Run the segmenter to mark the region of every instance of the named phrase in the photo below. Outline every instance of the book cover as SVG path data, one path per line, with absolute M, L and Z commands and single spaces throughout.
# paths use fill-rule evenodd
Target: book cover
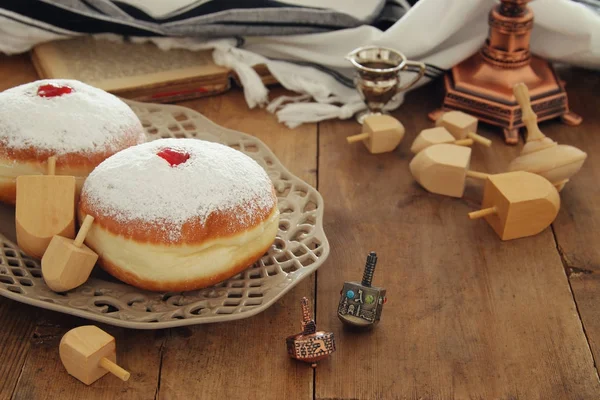
M 75 79 L 107 91 L 121 97 L 133 100 L 166 103 L 219 94 L 231 88 L 232 72 L 227 68 L 216 65 L 212 58 L 212 50 L 194 51 L 179 49 L 164 51 L 151 43 L 141 44 L 95 39 L 89 35 L 72 39 L 49 42 L 36 46 L 31 52 L 31 58 L 40 78 L 48 79 L 53 78 Z M 264 66 L 257 66 L 257 70 L 267 85 L 275 82 Z

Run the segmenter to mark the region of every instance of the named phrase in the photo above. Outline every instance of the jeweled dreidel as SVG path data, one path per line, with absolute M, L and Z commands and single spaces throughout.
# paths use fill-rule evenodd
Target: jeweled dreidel
M 122 380 L 127 381 L 131 374 L 116 364 L 116 346 L 114 337 L 97 327 L 92 325 L 88 325 L 75 328 L 67 332 L 63 337 L 59 345 L 59 354 L 61 361 L 68 373 L 87 385 L 91 384 L 102 377 L 109 372 L 113 374 Z
M 62 292 L 70 290 L 79 286 L 87 280 L 98 258 L 97 254 L 83 243 L 88 232 L 92 225 L 94 218 L 88 214 L 84 220 L 76 238 L 73 240 L 60 236 L 54 236 L 42 258 L 41 263 L 42 273 L 44 280 L 50 289 L 56 292 Z
M 58 235 L 72 239 L 75 235 L 75 211 L 76 181 L 74 176 L 55 176 L 56 158 L 53 156 L 48 159 L 47 175 L 24 175 L 16 178 L 16 206 L 15 215 L 17 244 L 29 255 L 41 259 L 53 236 Z
M 475 142 L 470 138 L 458 140 L 443 127 L 436 127 L 434 128 L 426 129 L 420 132 L 415 139 L 410 149 L 412 153 L 416 154 L 428 147 L 433 145 L 446 143 L 464 146 L 470 146 Z
M 287 351 L 290 357 L 309 363 L 313 368 L 317 366 L 317 361 L 324 359 L 336 350 L 335 345 L 334 334 L 331 332 L 317 331 L 314 319 L 312 319 L 307 297 L 303 297 L 301 300 L 302 313 L 303 317 L 302 324 L 302 332 L 295 335 L 289 336 L 286 340 Z
M 479 143 L 487 147 L 491 146 L 492 142 L 488 139 L 476 134 L 478 122 L 477 118 L 460 111 L 450 111 L 443 113 L 436 122 L 436 126 L 441 126 L 445 128 L 457 139 L 463 139 L 470 138 Z
M 484 218 L 502 240 L 509 240 L 538 234 L 549 226 L 555 219 L 560 208 L 560 198 L 557 190 L 548 180 L 536 174 L 523 171 L 517 171 L 488 176 L 485 185 L 482 206 L 481 210 L 469 213 L 470 219 Z
M 573 146 L 558 144 L 553 140 L 545 136 L 540 130 L 537 124 L 537 117 L 532 108 L 528 89 L 525 84 L 519 83 L 513 87 L 513 92 L 522 109 L 522 119 L 527 128 L 527 139 L 520 155 L 509 164 L 508 171 L 525 171 L 535 173 L 544 177 L 554 184 L 560 192 L 573 175 L 579 171 L 587 157 L 586 153 Z
M 352 143 L 362 141 L 370 153 L 376 154 L 393 151 L 399 144 L 403 138 L 405 133 L 405 128 L 399 121 L 391 116 L 390 115 L 373 115 L 364 119 L 363 123 L 364 131 L 363 133 L 347 137 L 348 143 Z
M 479 179 L 486 179 L 489 174 L 469 170 L 469 166 L 471 157 L 471 148 L 452 144 L 437 144 L 426 148 L 417 154 L 409 164 L 410 171 L 416 181 L 424 188 L 430 192 L 455 197 L 462 197 L 464 192 L 467 177 Z
M 367 258 L 362 280 L 360 283 L 356 282 L 345 282 L 342 289 L 337 313 L 340 320 L 346 325 L 358 328 L 368 328 L 372 327 L 378 323 L 380 319 L 383 307 L 387 300 L 386 295 L 386 289 L 371 286 L 377 260 L 377 256 L 375 252 L 370 252 Z

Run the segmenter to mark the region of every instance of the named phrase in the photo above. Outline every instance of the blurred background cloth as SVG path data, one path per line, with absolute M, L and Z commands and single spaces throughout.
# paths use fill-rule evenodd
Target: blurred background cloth
M 0 43 L 0 51 L 11 54 L 26 51 L 33 45 L 42 41 L 85 33 L 89 34 L 110 33 L 128 36 L 157 37 L 191 37 L 203 39 L 243 36 L 284 35 L 325 32 L 365 25 L 383 26 L 393 24 L 411 7 L 408 1 L 362 0 L 168 0 L 0 0 L 0 30 L 3 39 Z
M 266 106 L 289 126 L 332 118 L 348 118 L 365 107 L 352 85 L 353 70 L 344 56 L 357 47 L 368 45 L 386 46 L 401 51 L 410 59 L 427 63 L 426 77 L 420 84 L 443 75 L 445 71 L 476 52 L 484 42 L 488 31 L 488 12 L 498 1 L 492 0 L 291 0 L 284 1 L 258 0 L 0 0 L 0 52 L 10 54 L 24 52 L 41 42 L 86 34 L 139 41 L 152 41 L 162 49 L 183 48 L 194 50 L 214 48 L 215 63 L 235 69 L 243 85 L 249 107 Z M 536 17 L 531 39 L 531 52 L 550 60 L 592 68 L 600 67 L 600 3 L 596 0 L 535 0 L 528 4 Z M 251 66 L 264 63 L 282 85 L 299 95 L 269 100 L 267 90 Z M 388 107 L 396 108 L 403 100 L 402 93 Z

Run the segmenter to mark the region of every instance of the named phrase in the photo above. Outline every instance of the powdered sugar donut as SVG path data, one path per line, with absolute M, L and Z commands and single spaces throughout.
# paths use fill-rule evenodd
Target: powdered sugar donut
M 276 195 L 271 181 L 262 167 L 245 154 L 220 144 L 194 139 L 161 139 L 126 149 L 105 160 L 90 174 L 83 187 L 79 209 L 80 221 L 88 214 L 94 216 L 94 223 L 86 238 L 86 244 L 98 253 L 100 265 L 116 278 L 139 288 L 158 291 L 179 291 L 203 288 L 227 279 L 251 265 L 264 254 L 274 241 L 278 228 L 279 214 Z
M 46 173 L 46 160 L 53 155 L 57 156 L 56 175 L 71 175 L 76 176 L 79 190 L 86 176 L 103 160 L 123 149 L 146 141 L 142 125 L 137 117 L 127 105 L 116 97 L 104 91 L 75 80 L 41 80 L 9 89 L 0 94 L 0 201 L 15 203 L 15 180 L 18 175 L 41 174 Z

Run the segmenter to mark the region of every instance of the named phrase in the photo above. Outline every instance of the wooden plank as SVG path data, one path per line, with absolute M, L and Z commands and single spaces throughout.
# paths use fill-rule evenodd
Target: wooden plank
M 34 329 L 37 309 L 0 297 L 0 336 L 0 377 L 0 399 L 9 399 L 13 393 L 30 348 L 30 338 Z M 0 91 L 36 79 L 37 76 L 26 55 L 8 57 L 0 54 Z M 1 231 L 5 233 L 5 228 L 14 232 L 14 215 L 8 227 L 2 227 Z M 10 209 L 15 210 L 10 207 L 1 205 L 0 214 L 4 215 Z
M 58 344 L 62 336 L 71 328 L 91 322 L 26 306 L 4 299 L 0 299 L 0 321 L 6 321 L 6 325 L 16 327 L 6 331 L 7 341 L 2 342 L 6 347 L 0 356 L 1 364 L 11 368 L 5 376 L 9 376 L 3 387 L 11 388 L 11 392 L 0 398 L 9 398 L 14 387 L 13 398 L 30 400 L 52 398 L 77 399 L 113 399 L 116 392 L 125 399 L 154 398 L 158 385 L 158 375 L 160 359 L 160 349 L 165 339 L 166 332 L 140 332 L 99 325 L 117 338 L 118 356 L 121 364 L 132 371 L 131 381 L 125 383 L 112 376 L 105 377 L 88 387 L 68 375 L 62 366 L 58 354 Z M 1 57 L 0 62 L 0 90 L 35 80 L 37 77 L 27 54 L 13 57 Z M 2 232 L 11 237 L 14 226 L 2 226 Z M 15 340 L 13 330 L 23 334 L 19 341 Z M 29 351 L 24 363 L 24 352 Z M 4 205 L 2 209 L 4 215 L 6 211 Z M 5 229 L 12 231 L 7 233 Z
M 232 322 L 174 329 L 164 348 L 159 396 L 160 400 L 203 398 L 211 399 L 248 398 L 265 399 L 312 399 L 313 387 L 313 372 L 309 366 L 295 362 L 288 358 L 285 348 L 285 337 L 300 331 L 300 300 L 303 295 L 313 299 L 314 281 L 312 277 L 302 282 L 267 310 L 250 318 Z M 294 130 L 289 130 L 277 122 L 274 116 L 263 110 L 248 110 L 241 91 L 234 90 L 223 96 L 184 103 L 221 125 L 254 135 L 265 142 L 290 171 L 312 185 L 316 185 L 316 125 L 307 125 Z M 276 90 L 275 95 L 284 93 L 280 90 Z
M 117 396 L 124 399 L 151 399 L 155 397 L 158 381 L 161 347 L 164 342 L 167 331 L 134 331 L 105 325 L 47 311 L 38 313 L 42 316 L 38 321 L 30 344 L 31 348 L 13 397 L 14 400 L 55 399 L 113 399 Z M 115 337 L 117 346 L 117 357 L 119 364 L 131 372 L 131 379 L 127 382 L 122 382 L 116 377 L 109 374 L 89 386 L 85 385 L 67 374 L 59 359 L 58 346 L 61 338 L 68 330 L 78 326 L 90 324 L 96 325 Z
M 561 193 L 561 210 L 553 226 L 556 238 L 578 307 L 590 345 L 596 360 L 600 360 L 600 317 L 598 313 L 598 307 L 600 303 L 600 222 L 600 158 L 600 115 L 597 111 L 600 107 L 600 75 L 596 72 L 579 69 L 563 71 L 563 76 L 566 80 L 570 106 L 572 110 L 583 116 L 583 123 L 577 127 L 565 127 L 558 123 L 541 125 L 541 130 L 559 143 L 573 145 L 588 153 L 588 157 L 581 171 L 573 177 Z
M 466 214 L 481 202 L 483 186 L 478 182 L 469 182 L 464 199 L 455 199 L 427 193 L 413 181 L 408 168 L 411 142 L 419 131 L 434 125 L 425 118 L 427 113 L 439 105 L 439 85 L 426 87 L 408 95 L 405 103 L 395 114 L 405 125 L 407 134 L 400 148 L 391 154 L 369 155 L 362 145 L 347 146 L 344 136 L 360 132 L 358 125 L 353 121 L 321 123 L 319 130 L 319 188 L 326 205 L 326 232 L 331 239 L 332 253 L 326 264 L 318 271 L 317 315 L 320 328 L 332 330 L 338 337 L 338 350 L 332 359 L 318 367 L 316 374 L 316 399 L 597 399 L 600 395 L 600 385 L 551 230 L 533 237 L 502 243 L 485 221 L 470 221 Z M 344 330 L 336 315 L 340 289 L 344 280 L 360 280 L 366 255 L 372 250 L 378 252 L 379 264 L 375 273 L 374 284 L 386 287 L 388 299 L 380 324 L 373 332 L 358 334 Z M 475 148 L 472 167 L 481 171 L 500 172 L 519 150 L 502 145 L 498 131 L 483 127 L 479 132 L 495 139 L 492 149 Z
M 35 323 L 36 310 L 32 307 L 26 306 L 17 302 L 2 298 L 0 301 L 0 324 L 1 328 L 0 333 L 0 366 L 0 399 L 9 399 L 13 393 L 30 348 L 30 344 L 29 339 L 32 335 Z

